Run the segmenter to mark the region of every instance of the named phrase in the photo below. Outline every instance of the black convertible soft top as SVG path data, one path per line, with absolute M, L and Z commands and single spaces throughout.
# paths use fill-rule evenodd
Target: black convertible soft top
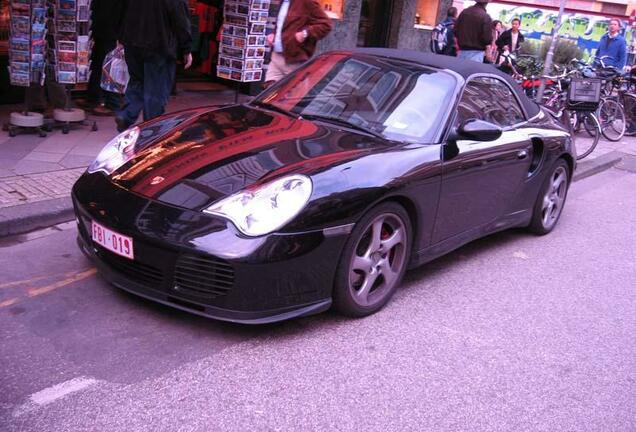
M 536 103 L 525 95 L 520 86 L 508 75 L 500 71 L 492 65 L 461 59 L 455 57 L 409 50 L 404 50 L 385 48 L 361 48 L 351 51 L 354 53 L 391 58 L 408 61 L 432 67 L 438 69 L 447 69 L 455 72 L 460 75 L 465 79 L 474 74 L 490 74 L 498 76 L 508 82 L 515 91 L 520 101 L 523 105 L 529 117 L 532 117 L 539 113 L 540 109 Z

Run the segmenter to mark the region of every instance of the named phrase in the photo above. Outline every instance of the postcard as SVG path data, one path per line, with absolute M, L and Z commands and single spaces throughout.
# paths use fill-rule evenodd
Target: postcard
M 76 82 L 76 73 L 74 72 L 68 72 L 58 71 L 58 81 L 59 83 L 70 84 L 75 84 Z

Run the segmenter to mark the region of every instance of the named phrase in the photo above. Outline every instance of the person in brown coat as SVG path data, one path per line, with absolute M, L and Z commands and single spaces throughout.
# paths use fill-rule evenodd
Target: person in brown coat
M 489 0 L 476 0 L 475 5 L 469 7 L 463 10 L 457 20 L 455 28 L 457 38 L 460 51 L 458 57 L 479 62 L 483 62 L 486 48 L 493 43 L 492 24 L 492 20 L 486 10 L 486 6 Z
M 271 60 L 268 67 L 265 80 L 268 85 L 281 79 L 298 68 L 303 63 L 313 56 L 318 41 L 326 36 L 332 30 L 332 22 L 316 0 L 282 0 L 277 15 L 275 31 L 267 36 L 268 42 L 272 48 Z

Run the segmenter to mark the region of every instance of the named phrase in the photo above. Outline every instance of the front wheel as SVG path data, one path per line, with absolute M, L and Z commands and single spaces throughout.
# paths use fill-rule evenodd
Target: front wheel
M 599 141 L 601 134 L 601 127 L 595 114 L 591 112 L 575 111 L 571 114 L 574 116 L 572 120 L 574 126 L 575 136 L 576 155 L 576 159 L 580 160 L 592 153 Z
M 540 235 L 545 235 L 552 231 L 556 225 L 561 215 L 566 199 L 570 181 L 570 171 L 569 166 L 565 160 L 559 159 L 550 172 L 549 176 L 545 179 L 540 192 L 535 202 L 531 222 L 528 228 L 531 232 Z
M 410 256 L 412 233 L 410 219 L 403 207 L 395 203 L 384 203 L 374 208 L 357 223 L 346 244 L 337 270 L 333 296 L 335 309 L 346 316 L 361 317 L 373 314 L 382 308 L 390 299 L 399 285 L 407 267 Z

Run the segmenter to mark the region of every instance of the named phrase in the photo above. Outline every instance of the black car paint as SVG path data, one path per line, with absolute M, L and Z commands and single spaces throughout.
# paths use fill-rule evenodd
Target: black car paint
M 477 238 L 509 227 L 526 225 L 546 170 L 560 157 L 569 158 L 568 138 L 551 118 L 544 113 L 515 128 L 505 131 L 496 143 L 448 142 L 444 144 L 405 144 L 383 141 L 369 135 L 322 123 L 290 118 L 261 108 L 243 105 L 185 113 L 172 131 L 140 144 L 138 156 L 108 178 L 101 173 L 85 174 L 73 188 L 73 199 L 80 222 L 80 242 L 89 256 L 106 252 L 90 243 L 90 219 L 135 238 L 137 259 L 145 263 L 166 262 L 166 280 L 161 287 L 140 286 L 100 262 L 100 267 L 116 285 L 141 295 L 220 319 L 248 322 L 273 321 L 290 317 L 298 305 L 298 314 L 314 313 L 329 307 L 334 273 L 347 234 L 325 235 L 323 229 L 354 224 L 371 208 L 384 200 L 395 200 L 405 206 L 412 219 L 415 234 L 411 266 L 424 263 Z M 279 232 L 258 238 L 246 238 L 228 221 L 202 212 L 211 202 L 291 172 L 309 175 L 315 187 L 311 199 L 301 213 Z M 168 269 L 181 254 L 211 255 L 230 262 L 236 269 L 235 289 L 229 295 L 208 300 L 177 292 Z M 282 140 L 255 141 L 252 132 L 276 122 L 278 126 L 262 136 L 279 136 L 297 127 Z M 162 161 L 168 175 L 181 168 L 175 181 L 151 186 L 153 179 L 164 178 L 152 157 Z M 191 169 L 193 148 L 209 158 Z M 240 144 L 240 152 L 229 151 L 225 159 L 217 153 L 229 149 Z M 461 212 L 468 206 L 478 222 Z M 308 275 L 288 269 L 311 269 Z M 228 139 L 226 147 L 219 148 L 219 139 Z M 245 139 L 231 141 L 246 131 Z M 153 127 L 166 131 L 157 120 Z M 501 179 L 512 176 L 513 181 L 502 183 Z M 526 157 L 518 157 L 521 150 L 528 152 Z M 463 151 L 472 145 L 480 150 Z M 171 168 L 174 159 L 185 157 Z M 176 121 L 168 115 L 163 121 Z M 175 155 L 173 160 L 162 153 Z

